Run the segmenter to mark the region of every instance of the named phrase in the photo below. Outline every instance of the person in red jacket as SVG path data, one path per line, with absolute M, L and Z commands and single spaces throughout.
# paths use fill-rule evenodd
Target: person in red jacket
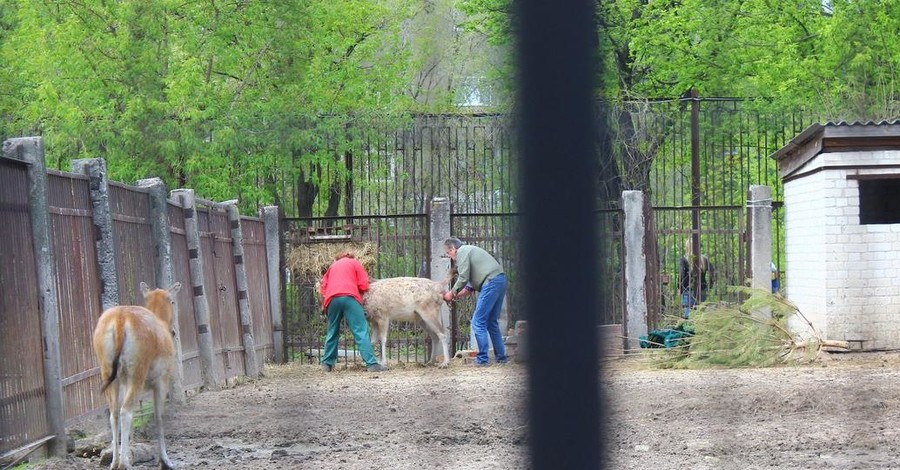
M 362 265 L 351 252 L 344 251 L 337 255 L 321 280 L 320 290 L 323 300 L 323 308 L 327 315 L 328 324 L 324 351 L 321 361 L 323 370 L 331 373 L 337 358 L 341 319 L 345 318 L 352 333 L 361 356 L 370 372 L 377 372 L 387 370 L 385 366 L 379 364 L 373 350 L 368 332 L 368 326 L 362 306 L 362 294 L 369 289 L 368 275 Z

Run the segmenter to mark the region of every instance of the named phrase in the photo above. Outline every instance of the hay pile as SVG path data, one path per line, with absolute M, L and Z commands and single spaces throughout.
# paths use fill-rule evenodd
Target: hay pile
M 334 260 L 335 256 L 342 251 L 351 251 L 369 273 L 376 267 L 378 246 L 370 242 L 343 242 L 341 243 L 313 243 L 294 246 L 287 250 L 285 258 L 286 267 L 291 270 L 293 279 L 298 281 L 307 280 L 319 280 Z

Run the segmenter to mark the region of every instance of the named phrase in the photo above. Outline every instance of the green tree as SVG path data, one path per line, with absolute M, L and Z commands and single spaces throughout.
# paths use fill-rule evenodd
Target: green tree
M 648 172 L 669 127 L 677 123 L 653 111 L 646 101 L 650 98 L 683 96 L 693 88 L 703 97 L 726 96 L 762 99 L 746 105 L 769 115 L 799 111 L 825 120 L 890 119 L 898 117 L 897 71 L 899 60 L 900 1 L 890 1 L 804 0 L 784 3 L 767 0 L 686 0 L 678 1 L 612 0 L 597 3 L 598 57 L 607 65 L 598 81 L 597 97 L 611 101 L 610 127 L 619 146 L 608 151 L 616 156 L 616 164 L 600 165 L 608 172 L 600 177 L 611 186 L 610 195 L 622 189 L 649 189 Z M 512 1 L 506 0 L 462 0 L 462 7 L 469 15 L 469 26 L 485 33 L 496 43 L 513 43 Z M 759 129 L 763 134 L 773 129 Z
M 297 194 L 326 195 L 333 180 L 340 178 L 343 152 L 349 144 L 326 146 L 325 136 L 332 135 L 337 143 L 348 140 L 334 133 L 350 127 L 360 116 L 398 112 L 408 108 L 409 59 L 400 32 L 411 2 L 396 0 L 226 2 L 217 0 L 184 3 L 172 0 L 132 1 L 36 2 L 24 0 L 0 8 L 0 53 L 5 63 L 16 63 L 1 97 L 2 135 L 39 134 L 45 136 L 51 166 L 66 169 L 69 159 L 88 156 L 107 158 L 112 178 L 128 181 L 152 175 L 162 176 L 170 187 L 192 186 L 207 198 L 231 198 L 237 186 L 243 199 L 271 203 L 277 196 L 275 180 L 294 180 L 309 187 Z M 309 198 L 295 203 L 310 208 Z

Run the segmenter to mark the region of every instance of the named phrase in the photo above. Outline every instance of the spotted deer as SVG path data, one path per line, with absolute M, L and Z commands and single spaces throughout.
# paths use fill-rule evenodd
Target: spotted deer
M 389 324 L 393 320 L 419 323 L 434 337 L 440 340 L 443 351 L 443 362 L 439 365 L 440 369 L 448 367 L 450 359 L 449 339 L 441 320 L 441 306 L 444 302 L 443 293 L 447 291 L 447 282 L 434 281 L 426 278 L 408 277 L 384 278 L 373 282 L 363 296 L 363 306 L 371 331 L 371 338 L 374 345 L 377 339 L 381 346 L 380 362 L 385 365 L 385 357 Z

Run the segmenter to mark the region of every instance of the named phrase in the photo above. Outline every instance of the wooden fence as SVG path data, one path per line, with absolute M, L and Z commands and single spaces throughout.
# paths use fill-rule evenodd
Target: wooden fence
M 180 359 L 171 398 L 183 400 L 185 390 L 220 387 L 238 376 L 258 375 L 261 362 L 281 358 L 279 279 L 269 274 L 277 271 L 278 230 L 267 230 L 266 224 L 277 223 L 277 207 L 263 210 L 276 217 L 240 217 L 234 203 L 215 203 L 194 197 L 191 190 L 173 191 L 170 198 L 159 180 L 144 180 L 135 186 L 106 181 L 104 162 L 95 159 L 73 162 L 73 173 L 46 171 L 41 138 L 24 138 L 5 141 L 0 166 L 0 461 L 48 443 L 52 455 L 65 453 L 65 427 L 106 409 L 90 336 L 103 309 L 116 304 L 143 304 L 139 286 L 142 281 L 152 286 L 168 287 L 176 280 L 184 286 L 176 297 L 178 321 L 174 326 Z

